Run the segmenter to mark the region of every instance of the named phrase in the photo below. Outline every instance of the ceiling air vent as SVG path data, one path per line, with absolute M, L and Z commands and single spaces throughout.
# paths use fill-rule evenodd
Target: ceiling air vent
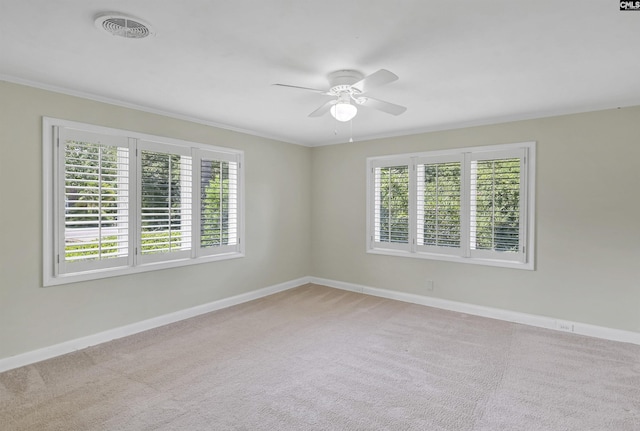
M 110 14 L 100 14 L 95 20 L 96 27 L 114 36 L 118 36 L 130 39 L 141 39 L 153 35 L 153 32 L 148 24 L 139 19 L 124 15 L 108 13 Z

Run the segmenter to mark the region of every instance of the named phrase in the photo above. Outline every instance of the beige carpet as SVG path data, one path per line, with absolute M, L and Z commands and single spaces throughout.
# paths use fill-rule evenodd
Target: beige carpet
M 4 430 L 429 430 L 636 431 L 640 430 L 640 347 L 535 328 L 310 285 L 0 374 L 0 428 Z

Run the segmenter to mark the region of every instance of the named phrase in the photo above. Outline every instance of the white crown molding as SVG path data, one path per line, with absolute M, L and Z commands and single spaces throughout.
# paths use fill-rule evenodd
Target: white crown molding
M 259 133 L 255 131 L 232 126 L 199 118 L 122 101 L 90 93 L 28 80 L 10 75 L 0 74 L 0 81 L 8 82 L 63 94 L 154 114 L 205 125 L 235 132 L 305 147 L 310 148 L 334 145 L 348 144 L 343 136 L 339 139 L 321 143 L 308 143 L 294 142 L 275 136 Z M 394 132 L 357 136 L 353 138 L 355 142 L 361 142 L 382 139 L 393 138 L 474 127 L 487 126 L 522 121 L 539 119 L 621 108 L 640 106 L 640 100 L 633 99 L 614 103 L 550 110 L 544 110 L 533 113 L 501 116 L 469 121 L 456 122 Z
M 500 116 L 482 119 L 441 124 L 420 128 L 392 132 L 358 136 L 353 137 L 353 142 L 363 142 L 383 139 L 396 138 L 437 132 L 441 132 L 469 128 L 495 125 L 523 121 L 534 120 L 593 112 L 616 109 L 626 108 L 640 106 L 640 99 L 638 100 L 629 100 L 615 103 L 551 110 L 545 110 L 533 113 L 513 115 Z M 310 144 L 309 147 L 321 147 L 325 146 L 347 144 L 344 139 L 320 144 Z
M 99 102 L 153 114 L 204 125 L 235 132 L 291 144 L 307 147 L 310 146 L 300 143 L 287 141 L 282 138 L 259 133 L 255 131 L 215 122 L 173 112 L 157 109 L 142 105 L 135 104 L 90 93 L 28 80 L 8 75 L 0 74 L 0 81 L 4 81 L 66 95 Z

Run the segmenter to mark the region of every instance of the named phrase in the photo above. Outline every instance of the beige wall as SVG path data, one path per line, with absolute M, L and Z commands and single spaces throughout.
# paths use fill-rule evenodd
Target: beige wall
M 640 107 L 534 120 L 316 148 L 312 149 L 0 81 L 0 349 L 0 359 L 308 275 L 545 316 L 640 332 L 640 229 L 638 225 L 640 210 L 640 142 L 636 124 L 640 124 Z M 42 115 L 245 150 L 246 180 L 246 258 L 237 259 L 42 289 L 42 165 L 41 132 Z M 537 140 L 536 271 L 530 271 L 365 254 L 365 160 L 368 156 Z M 427 279 L 435 281 L 435 290 L 429 293 L 425 288 Z
M 227 297 L 310 275 L 310 178 L 311 150 L 307 148 L 101 103 L 18 85 L 0 82 L 0 259 L 0 359 Z M 42 288 L 42 116 L 47 116 L 245 150 L 246 230 L 246 257 L 242 258 L 88 282 Z
M 312 156 L 312 263 L 314 276 L 346 282 L 568 320 L 630 331 L 640 331 L 640 136 L 640 107 L 542 119 L 314 148 Z M 530 271 L 437 261 L 365 254 L 366 186 L 365 159 L 370 156 L 517 142 L 537 141 L 536 222 L 536 271 Z M 426 291 L 426 280 L 434 280 L 434 292 Z

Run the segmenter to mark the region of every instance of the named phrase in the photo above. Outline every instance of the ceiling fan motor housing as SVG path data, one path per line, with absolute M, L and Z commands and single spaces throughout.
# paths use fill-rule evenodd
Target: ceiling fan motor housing
M 350 87 L 354 84 L 364 78 L 363 74 L 354 70 L 340 70 L 331 73 L 328 76 L 330 87 L 329 93 L 337 96 L 345 92 L 359 92 L 357 89 Z

